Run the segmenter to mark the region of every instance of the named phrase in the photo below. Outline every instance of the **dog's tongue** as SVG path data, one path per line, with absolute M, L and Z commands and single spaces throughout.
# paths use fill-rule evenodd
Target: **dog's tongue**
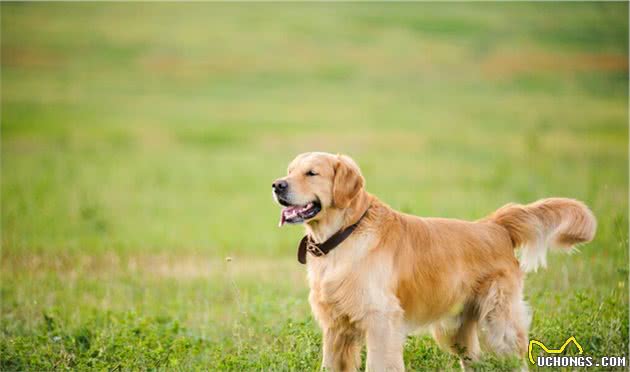
M 287 221 L 296 216 L 297 216 L 298 210 L 301 208 L 298 206 L 292 206 L 288 207 L 282 208 L 280 221 L 279 223 L 279 227 L 282 227 Z
M 302 213 L 304 213 L 314 206 L 312 202 L 304 206 L 291 206 L 283 208 L 281 212 L 281 218 L 279 223 L 279 227 L 283 226 L 286 223 L 293 223 L 302 221 Z

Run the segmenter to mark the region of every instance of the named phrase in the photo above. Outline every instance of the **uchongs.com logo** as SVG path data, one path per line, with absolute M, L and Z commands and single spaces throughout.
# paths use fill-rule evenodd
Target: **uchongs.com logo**
M 597 358 L 590 356 L 585 356 L 583 348 L 574 336 L 570 336 L 559 349 L 550 349 L 540 341 L 533 339 L 529 341 L 528 352 L 529 360 L 531 364 L 540 367 L 606 367 L 610 368 L 615 367 L 627 367 L 627 361 L 625 356 L 605 356 Z M 577 347 L 578 351 L 577 356 L 573 356 L 561 355 L 572 342 Z M 534 345 L 540 346 L 547 355 L 538 355 L 535 359 L 532 353 Z

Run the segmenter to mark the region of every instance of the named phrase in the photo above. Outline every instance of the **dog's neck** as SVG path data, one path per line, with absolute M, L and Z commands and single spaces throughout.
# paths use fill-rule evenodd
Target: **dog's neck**
M 365 212 L 369 206 L 371 197 L 366 191 L 361 191 L 351 202 L 347 208 L 340 209 L 338 208 L 331 208 L 326 211 L 326 216 L 322 219 L 305 224 L 307 234 L 317 243 L 323 243 L 336 233 L 349 226 L 357 222 Z

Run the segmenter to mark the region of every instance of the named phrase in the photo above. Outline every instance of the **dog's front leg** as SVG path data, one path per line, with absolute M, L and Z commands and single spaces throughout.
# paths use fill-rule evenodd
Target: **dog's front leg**
M 363 333 L 353 325 L 347 324 L 342 325 L 336 324 L 335 326 L 323 329 L 323 358 L 322 369 L 336 372 L 355 371 L 359 369 L 361 361 L 360 353 L 363 337 Z
M 367 341 L 367 366 L 366 371 L 373 372 L 396 371 L 404 371 L 403 348 L 405 337 L 402 325 L 402 313 L 398 311 L 377 313 L 370 316 L 366 319 Z

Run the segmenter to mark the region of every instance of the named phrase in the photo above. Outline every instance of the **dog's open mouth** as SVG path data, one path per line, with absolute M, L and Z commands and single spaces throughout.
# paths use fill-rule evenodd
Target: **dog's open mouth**
M 321 210 L 321 205 L 318 201 L 314 201 L 304 205 L 289 205 L 282 209 L 281 214 L 281 218 L 279 224 L 280 227 L 286 223 L 293 224 L 300 223 L 312 218 L 318 214 Z

